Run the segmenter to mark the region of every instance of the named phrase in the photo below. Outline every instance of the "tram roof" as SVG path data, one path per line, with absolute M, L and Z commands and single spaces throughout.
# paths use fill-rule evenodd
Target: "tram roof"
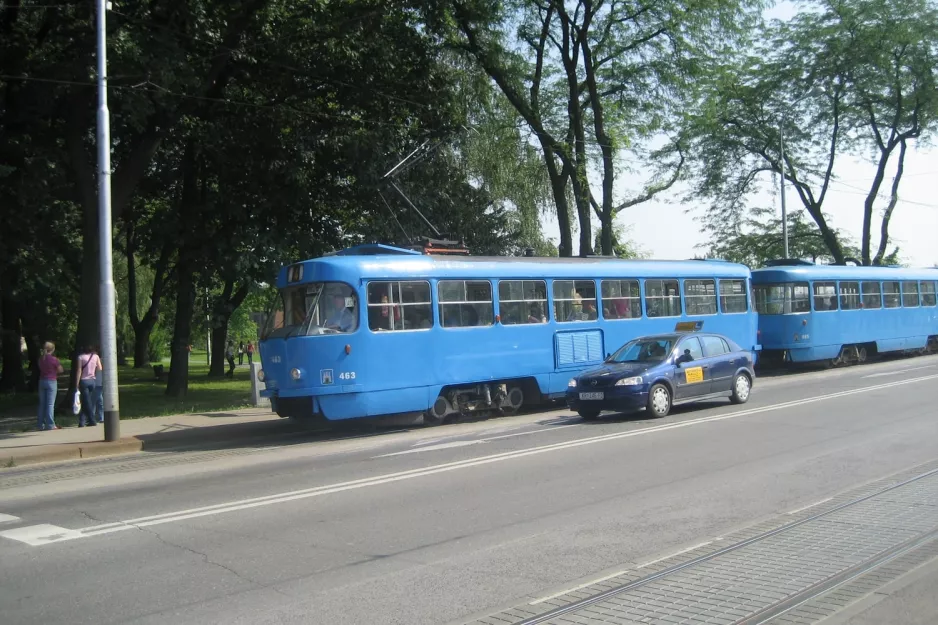
M 450 278 L 540 279 L 549 278 L 569 279 L 614 278 L 692 278 L 696 277 L 729 278 L 749 277 L 750 271 L 745 265 L 715 260 L 632 260 L 603 257 L 571 258 L 545 257 L 507 257 L 439 256 L 408 253 L 343 254 L 342 253 L 297 263 L 309 267 L 306 278 L 296 282 L 309 282 L 312 274 L 338 272 L 364 279 Z M 285 285 L 288 266 L 281 270 L 279 285 Z
M 804 280 L 816 281 L 821 280 L 858 280 L 862 281 L 903 280 L 938 280 L 938 269 L 932 268 L 910 268 L 886 266 L 824 265 L 794 265 L 790 266 L 778 266 L 753 270 L 752 274 L 754 283 L 765 283 Z

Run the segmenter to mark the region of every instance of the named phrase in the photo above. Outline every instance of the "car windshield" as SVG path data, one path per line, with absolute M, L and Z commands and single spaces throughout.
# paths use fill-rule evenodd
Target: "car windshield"
M 306 336 L 326 334 L 347 333 L 355 331 L 358 325 L 358 308 L 357 295 L 349 285 L 332 282 L 317 282 L 287 288 L 282 290 L 276 306 L 268 313 L 263 338 L 283 338 L 291 336 Z
M 654 363 L 661 362 L 670 354 L 675 340 L 669 337 L 652 337 L 633 340 L 619 349 L 609 358 L 609 362 L 623 363 L 632 362 L 650 362 Z

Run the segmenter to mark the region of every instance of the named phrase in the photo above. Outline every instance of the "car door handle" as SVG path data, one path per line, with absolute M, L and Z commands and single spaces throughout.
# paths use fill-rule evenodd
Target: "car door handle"
M 705 370 L 709 368 L 709 365 L 702 365 L 701 368 Z

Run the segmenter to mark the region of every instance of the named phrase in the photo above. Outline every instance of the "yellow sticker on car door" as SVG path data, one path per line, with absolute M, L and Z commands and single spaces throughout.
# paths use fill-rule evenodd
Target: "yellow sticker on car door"
M 702 367 L 693 367 L 685 369 L 685 380 L 687 384 L 699 383 L 703 381 L 703 371 Z

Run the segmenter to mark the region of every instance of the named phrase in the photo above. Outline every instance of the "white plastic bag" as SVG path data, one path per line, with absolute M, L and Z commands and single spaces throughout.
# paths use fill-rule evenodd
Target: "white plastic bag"
M 78 415 L 81 410 L 81 404 L 80 395 L 78 391 L 76 390 L 73 397 L 72 411 L 74 415 Z

